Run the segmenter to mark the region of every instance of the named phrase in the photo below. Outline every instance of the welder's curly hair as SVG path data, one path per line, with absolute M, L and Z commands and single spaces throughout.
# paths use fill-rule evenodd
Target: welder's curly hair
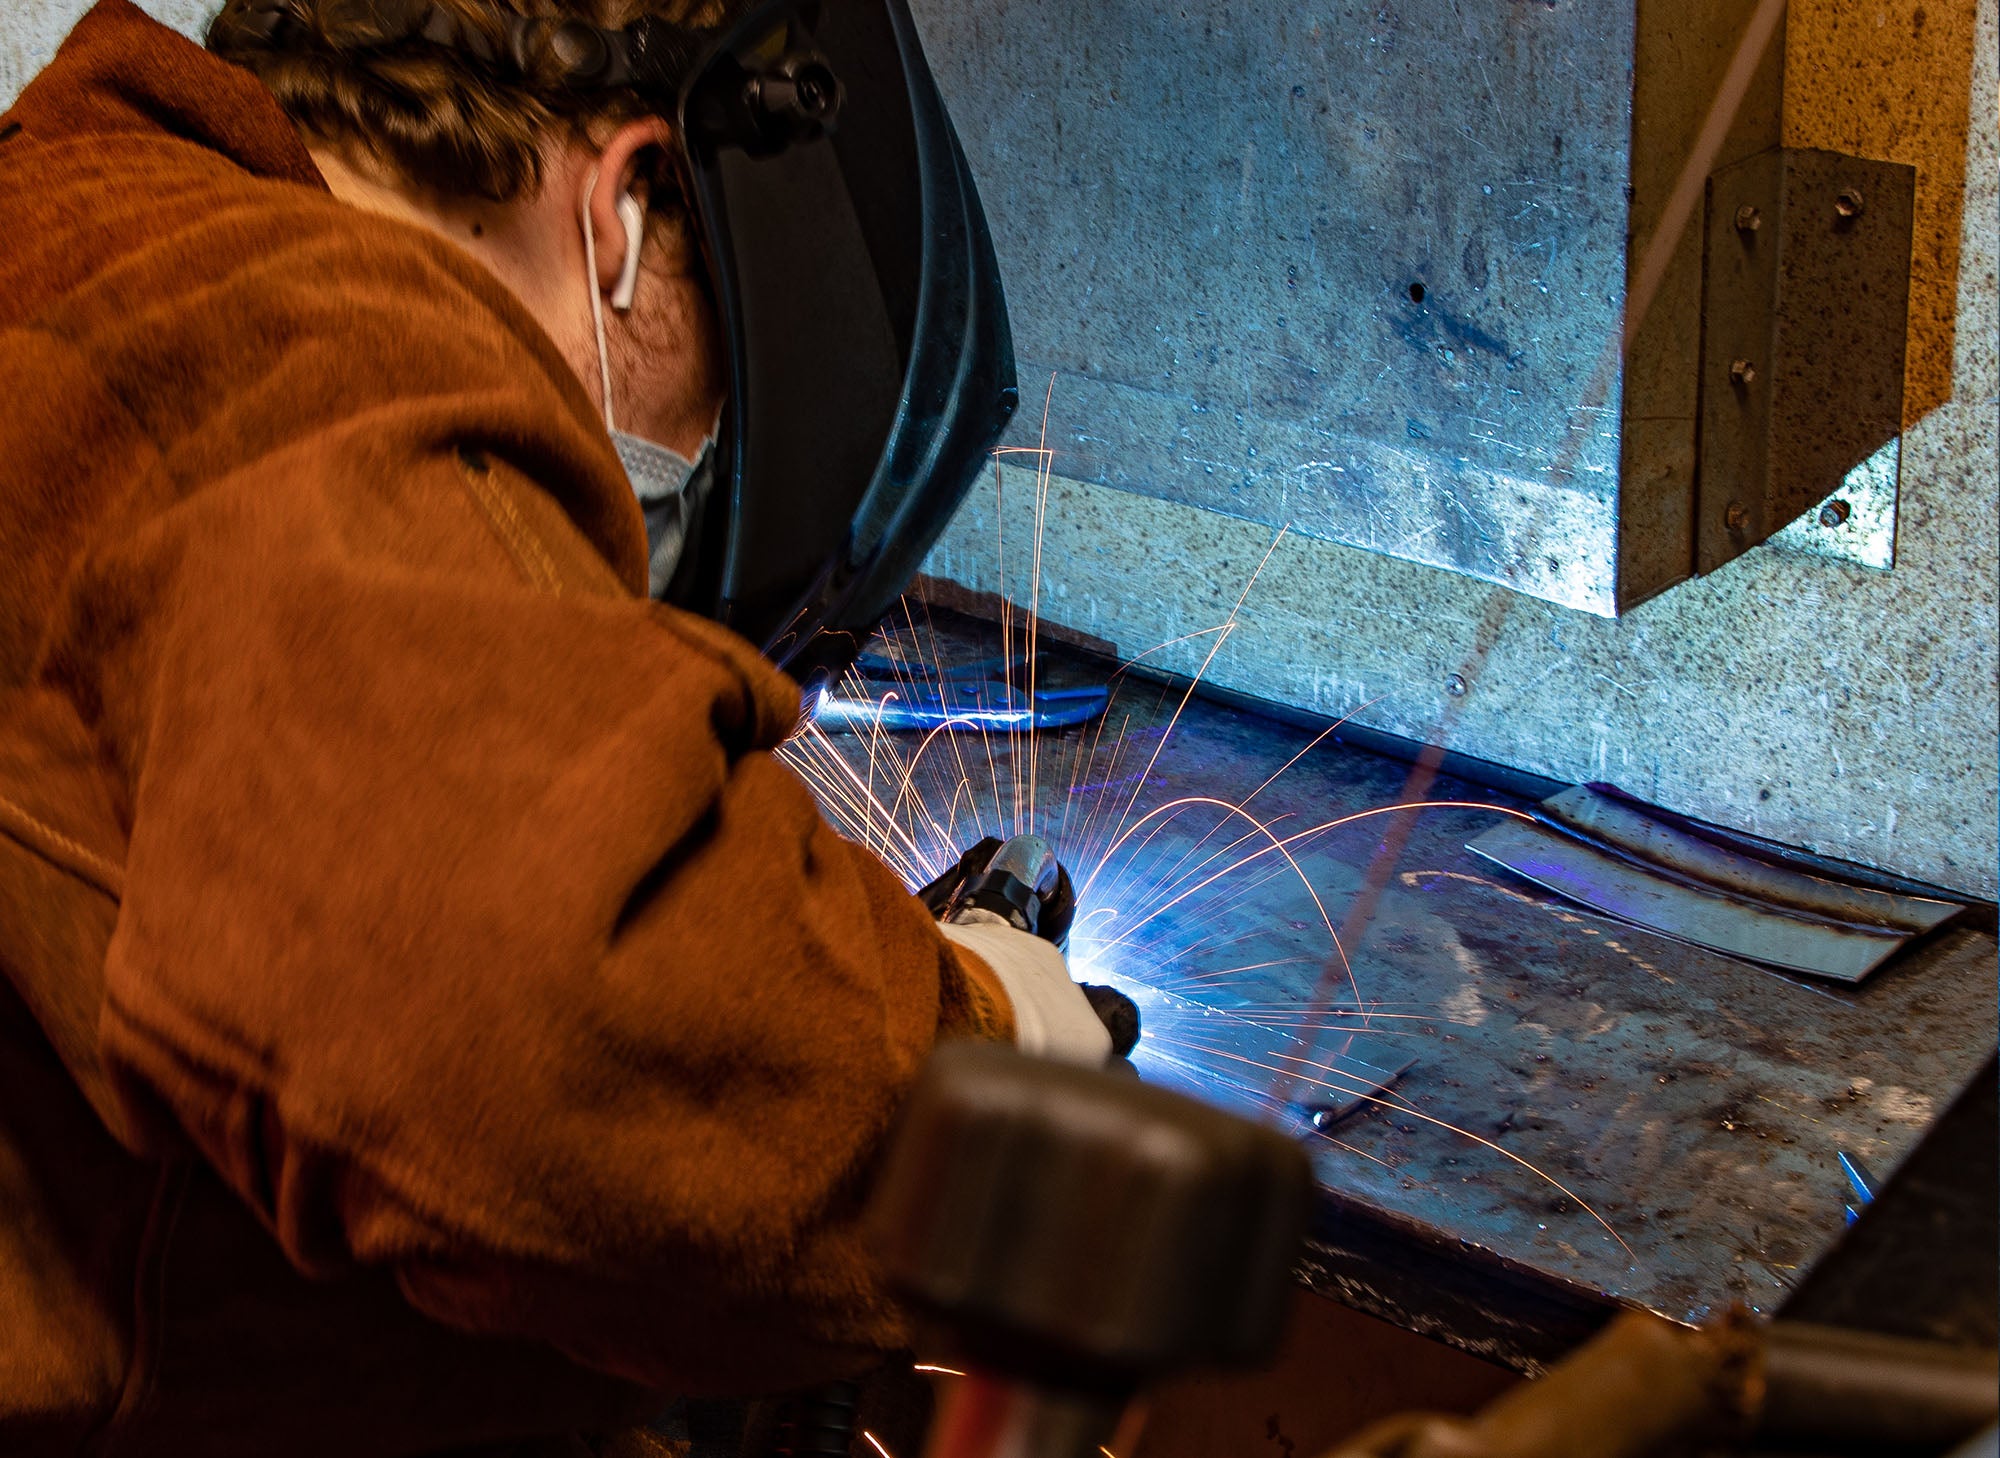
M 727 9 L 727 0 L 431 0 L 480 46 L 441 46 L 397 22 L 406 6 L 363 0 L 229 0 L 205 35 L 208 50 L 255 73 L 302 132 L 315 141 L 360 154 L 439 197 L 512 201 L 538 191 L 548 148 L 568 138 L 645 114 L 636 94 L 578 90 L 568 85 L 552 55 L 529 53 L 521 66 L 479 60 L 477 51 L 508 56 L 506 23 L 517 16 L 582 22 L 615 29 L 649 13 L 692 27 L 714 25 Z M 282 42 L 274 40 L 268 14 L 275 7 L 283 12 Z

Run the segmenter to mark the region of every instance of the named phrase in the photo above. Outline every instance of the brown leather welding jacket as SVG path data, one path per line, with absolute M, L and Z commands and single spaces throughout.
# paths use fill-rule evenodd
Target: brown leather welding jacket
M 0 1452 L 396 1454 L 586 1427 L 642 1413 L 661 1391 L 769 1390 L 849 1368 L 904 1335 L 867 1262 L 857 1223 L 871 1159 L 907 1086 L 940 1035 L 1012 1036 L 1012 1012 L 983 964 L 958 957 L 880 862 L 831 832 L 798 779 L 770 752 L 796 723 L 798 695 L 745 641 L 647 600 L 643 520 L 590 400 L 560 353 L 504 285 L 443 239 L 339 204 L 263 87 L 118 0 L 101 0 L 0 126 Z

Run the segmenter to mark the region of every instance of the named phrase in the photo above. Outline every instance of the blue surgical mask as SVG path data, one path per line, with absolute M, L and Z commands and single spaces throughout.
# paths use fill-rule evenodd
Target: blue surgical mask
M 710 486 L 715 438 L 711 432 L 692 461 L 670 448 L 640 436 L 614 429 L 609 434 L 641 507 L 648 534 L 649 594 L 656 599 L 663 598 L 683 554 L 688 528 Z

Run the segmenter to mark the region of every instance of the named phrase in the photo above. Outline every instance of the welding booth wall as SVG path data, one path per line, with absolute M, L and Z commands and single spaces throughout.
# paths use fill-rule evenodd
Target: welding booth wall
M 1290 532 L 1276 547 L 1206 676 L 1250 696 L 1359 722 L 1569 782 L 1599 779 L 1698 817 L 1991 898 L 1996 893 L 1996 473 L 1996 155 L 1995 0 L 1791 0 L 1785 31 L 1784 142 L 1915 165 L 1918 193 L 1896 565 L 1886 573 L 1764 546 L 1611 619 L 1564 608 L 1448 572 Z M 1037 483 L 1026 469 L 980 489 L 926 565 L 928 573 L 979 592 L 1029 597 L 1029 563 L 1039 558 L 1043 615 L 1131 655 L 1223 622 L 1274 538 L 1273 526 L 1183 504 L 1207 488 L 1172 481 L 1101 484 L 1064 475 L 1066 461 L 1092 464 L 1083 421 L 1056 439 L 1040 553 L 1030 553 Z M 1015 291 L 1025 269 L 1062 270 L 1073 308 L 1138 359 L 1166 312 L 1215 311 L 1228 279 L 1206 276 L 1207 297 L 1168 297 L 1154 314 L 1091 306 L 1092 285 L 1118 269 L 1119 216 L 1099 188 L 1048 186 L 1046 159 L 990 155 L 990 114 L 957 112 Z M 1216 148 L 1163 127 L 1135 189 L 1164 209 L 1187 192 L 1212 191 Z M 1343 242 L 1312 232 L 1316 198 L 1283 191 L 1290 177 L 1265 151 L 1265 172 L 1241 175 L 1264 219 L 1297 210 L 1293 239 L 1311 234 L 1322 259 Z M 920 18 L 944 34 L 1001 30 L 1010 7 L 992 0 L 912 0 Z M 1188 473 L 1242 469 L 1229 432 L 1192 426 L 1172 443 Z M 1022 337 L 1024 424 L 1031 437 L 1051 376 L 1036 372 L 1031 318 Z M 1377 7 L 1324 6 L 1352 31 L 1364 9 L 1384 24 L 1442 8 L 1422 0 Z M 1252 0 L 1231 24 L 1274 31 L 1300 11 L 1287 0 Z M 1214 644 L 1208 636 L 1166 647 L 1148 660 L 1192 674 Z M 946 93 L 971 88 L 981 55 L 945 54 L 938 67 Z M 1065 169 L 1088 179 L 1090 136 L 1067 128 L 1055 139 Z M 1085 64 L 1054 57 L 1014 79 L 1027 92 Z M 1442 130 L 1436 147 L 1455 159 L 1494 140 Z M 1242 243 L 1245 256 L 1284 271 L 1284 248 Z M 1242 392 L 1201 403 L 1212 418 L 1247 409 Z M 1714 8 L 1740 29 L 1756 5 Z M 1166 295 L 1174 282 L 1149 270 L 1145 288 Z M 1239 341 L 1246 355 L 1272 345 L 1269 335 Z M 1339 75 L 1302 79 L 1339 94 Z M 1119 346 L 1093 340 L 1090 365 Z
M 0 11 L 0 106 L 10 105 L 21 88 L 51 58 L 62 39 L 88 9 L 93 0 L 10 0 Z M 220 9 L 220 0 L 138 0 L 141 10 L 197 39 L 211 16 Z
M 1567 781 L 1603 779 L 1687 813 L 1991 898 L 1999 888 L 1996 593 L 1996 244 L 1995 1 L 1792 0 L 1786 34 L 1785 141 L 1912 163 L 1920 170 L 1908 390 L 1914 421 L 1904 433 L 1897 563 L 1886 573 L 1763 547 L 1612 620 L 1562 608 L 1423 565 L 1289 533 L 1271 556 L 1207 675 L 1229 689 L 1331 716 L 1357 711 L 1363 723 Z M 1273 539 L 1269 526 L 1064 476 L 1059 454 L 1047 487 L 1040 602 L 1045 615 L 1130 655 L 1223 621 Z M 1093 194 L 1042 188 L 1038 169 L 992 154 L 992 119 L 967 106 L 957 112 L 1007 266 L 1014 273 L 1101 247 L 1106 232 Z M 927 571 L 975 590 L 1029 598 L 1034 476 L 1008 470 L 1003 498 L 982 484 L 931 559 Z M 0 101 L 10 100 L 87 6 L 87 0 L 11 0 L 0 12 Z M 1008 23 L 1000 0 L 913 0 L 948 95 L 987 61 L 956 38 Z M 1198 152 L 1163 134 L 1143 191 L 1163 202 L 1207 182 L 1184 174 Z M 196 35 L 213 0 L 140 0 L 156 16 Z M 1194 672 L 1214 640 L 1200 637 L 1153 655 L 1164 667 Z M 1245 26 L 1294 5 L 1255 0 L 1232 8 Z M 1095 330 L 1150 328 L 1115 316 L 1092 318 Z M 1109 27 L 1122 12 L 1112 5 L 1090 8 Z M 1036 406 L 1047 379 L 1023 381 Z

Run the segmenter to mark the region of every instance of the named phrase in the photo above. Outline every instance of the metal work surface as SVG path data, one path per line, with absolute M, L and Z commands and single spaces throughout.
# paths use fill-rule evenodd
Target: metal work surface
M 1790 1296 L 1781 1311 L 1785 1318 L 1992 1350 L 2000 1341 L 1993 1296 L 2000 1284 L 2000 1095 L 1991 1061 L 1936 1123 L 1835 1249 Z
M 1315 825 L 1396 803 L 1409 766 L 1327 741 L 1285 766 L 1314 740 L 1310 732 L 1195 698 L 1124 676 L 1101 724 L 1042 737 L 1030 799 L 1025 739 L 839 735 L 819 742 L 874 782 L 930 860 L 976 827 L 1027 823 L 1058 840 L 1083 891 L 1071 953 L 1079 977 L 1112 981 L 1142 1002 L 1148 1026 L 1137 1060 L 1144 1075 L 1297 1127 L 1293 1105 L 1357 1088 L 1341 1071 L 1342 1037 L 1356 1030 L 1417 1060 L 1391 1092 L 1312 1139 L 1326 1208 L 1308 1276 L 1335 1297 L 1518 1366 L 1533 1367 L 1590 1329 L 1612 1297 L 1693 1319 L 1738 1301 L 1769 1311 L 1843 1232 L 1843 1150 L 1886 1177 L 1991 1052 L 1996 1032 L 1995 941 L 1986 932 L 1945 929 L 1890 963 L 1860 990 L 1793 980 L 1562 904 L 1467 851 L 1465 841 L 1529 802 L 1442 777 L 1427 798 L 1480 805 L 1373 816 L 1293 840 Z M 1349 939 L 1352 980 L 1328 954 L 1391 824 L 1414 813 L 1414 828 L 1361 935 Z M 1043 657 L 1041 684 L 1072 682 L 1087 669 Z M 945 635 L 935 653 L 992 653 Z M 1298 861 L 1289 866 L 1251 815 Z
M 1635 4 L 1467 6 L 1432 0 L 1318 6 L 970 4 L 920 0 L 914 7 L 989 206 L 1012 309 L 1025 398 L 1058 375 L 1047 435 L 1069 474 L 1492 579 L 1569 606 L 1611 612 L 1616 589 L 1619 388 L 1586 401 L 1598 363 L 1618 336 L 1624 299 Z M 1014 437 L 1035 445 L 1042 412 L 1025 408 Z

